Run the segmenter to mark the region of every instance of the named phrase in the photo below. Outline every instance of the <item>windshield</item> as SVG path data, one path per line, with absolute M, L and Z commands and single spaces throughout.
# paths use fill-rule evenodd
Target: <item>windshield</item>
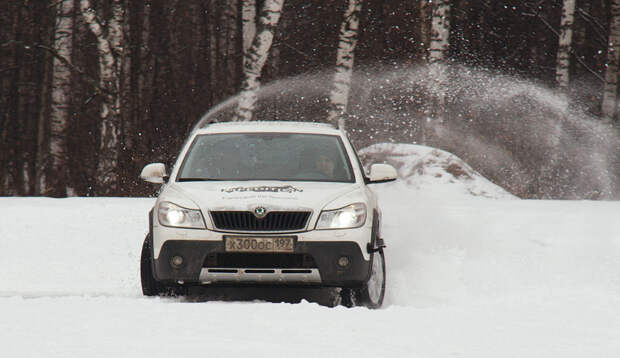
M 196 137 L 185 157 L 176 181 L 227 180 L 266 180 L 354 182 L 353 171 L 341 139 L 337 136 L 328 135 L 282 133 L 234 133 L 230 134 L 217 134 L 201 135 Z

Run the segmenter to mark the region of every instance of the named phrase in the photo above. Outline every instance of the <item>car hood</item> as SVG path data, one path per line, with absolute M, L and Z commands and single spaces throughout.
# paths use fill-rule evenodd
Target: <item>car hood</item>
M 318 212 L 323 209 L 335 209 L 326 206 L 332 202 L 336 204 L 339 198 L 361 191 L 361 185 L 353 183 L 301 182 L 287 183 L 268 181 L 254 181 L 250 182 L 178 182 L 168 184 L 159 197 L 159 201 L 167 200 L 188 208 L 199 208 L 204 212 L 221 210 L 234 211 L 252 211 L 260 205 L 269 211 L 289 211 L 306 210 Z

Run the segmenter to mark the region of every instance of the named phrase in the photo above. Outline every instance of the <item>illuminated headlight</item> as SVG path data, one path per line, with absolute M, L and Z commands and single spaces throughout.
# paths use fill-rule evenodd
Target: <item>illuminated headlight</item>
M 163 225 L 172 227 L 195 228 L 204 229 L 205 227 L 204 221 L 200 210 L 187 209 L 174 204 L 170 202 L 160 202 L 158 212 L 159 222 Z
M 336 229 L 355 228 L 364 225 L 366 218 L 366 206 L 362 203 L 356 203 L 340 209 L 327 211 L 323 211 L 320 216 L 315 229 Z

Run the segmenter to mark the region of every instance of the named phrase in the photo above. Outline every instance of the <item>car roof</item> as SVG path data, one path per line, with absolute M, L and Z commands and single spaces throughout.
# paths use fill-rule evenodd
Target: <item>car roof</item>
M 229 133 L 252 132 L 271 132 L 294 133 L 322 134 L 337 135 L 342 135 L 341 131 L 330 124 L 326 123 L 306 122 L 284 121 L 237 121 L 233 122 L 221 122 L 209 124 L 202 128 L 196 130 L 197 134 Z

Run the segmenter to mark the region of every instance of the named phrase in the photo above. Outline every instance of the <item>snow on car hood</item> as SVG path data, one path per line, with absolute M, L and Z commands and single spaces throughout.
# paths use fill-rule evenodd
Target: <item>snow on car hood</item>
M 360 184 L 346 183 L 308 182 L 293 182 L 261 181 L 243 182 L 237 181 L 235 182 L 177 182 L 169 184 L 159 197 L 160 201 L 170 201 L 189 208 L 199 208 L 205 213 L 209 211 L 223 210 L 238 211 L 251 211 L 260 205 L 269 211 L 300 210 L 320 211 L 328 204 L 343 196 L 361 190 Z

